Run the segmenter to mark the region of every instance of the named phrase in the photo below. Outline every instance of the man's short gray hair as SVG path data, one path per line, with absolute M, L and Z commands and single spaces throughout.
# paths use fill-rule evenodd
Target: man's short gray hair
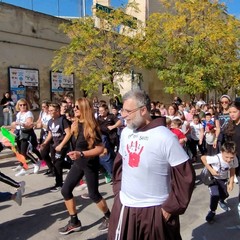
M 138 107 L 145 106 L 146 106 L 147 109 L 150 113 L 151 107 L 151 101 L 148 95 L 145 91 L 138 89 L 134 89 L 136 90 L 131 90 L 124 94 L 122 100 L 123 100 L 123 104 L 126 100 L 131 99 L 135 99 Z

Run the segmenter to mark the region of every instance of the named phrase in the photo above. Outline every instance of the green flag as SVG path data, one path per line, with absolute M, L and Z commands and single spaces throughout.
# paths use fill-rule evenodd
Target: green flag
M 15 135 L 10 132 L 10 131 L 3 127 L 1 127 L 1 131 L 3 136 L 8 139 L 13 146 L 15 145 Z

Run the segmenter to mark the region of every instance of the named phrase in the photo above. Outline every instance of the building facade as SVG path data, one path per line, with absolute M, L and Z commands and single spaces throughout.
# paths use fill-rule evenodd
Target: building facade
M 0 99 L 5 92 L 10 90 L 10 81 L 14 78 L 9 71 L 9 67 L 20 71 L 26 69 L 32 70 L 38 73 L 38 90 L 37 95 L 39 102 L 45 99 L 51 100 L 51 66 L 55 51 L 69 43 L 68 37 L 59 30 L 59 24 L 69 22 L 67 20 L 18 7 L 8 4 L 0 2 L 0 77 Z M 172 96 L 164 93 L 162 84 L 157 78 L 156 70 L 150 71 L 134 68 L 134 74 L 131 74 L 131 70 L 126 78 L 126 82 L 121 84 L 120 88 L 122 94 L 132 88 L 132 77 L 138 78 L 141 87 L 148 92 L 152 99 L 167 103 L 171 103 Z M 145 22 L 150 13 L 159 8 L 160 10 L 159 1 L 155 0 L 148 1 L 142 0 L 136 0 L 139 5 L 140 13 L 128 13 Z M 79 79 L 74 78 L 74 93 L 75 99 L 81 95 Z M 110 0 L 93 0 L 93 9 L 97 2 L 105 6 L 110 6 Z M 101 96 L 101 85 L 97 94 L 100 99 L 107 99 L 107 96 Z M 31 94 L 35 94 L 34 85 L 29 87 Z M 2 123 L 2 112 L 0 108 L 0 126 Z M 36 117 L 40 111 L 36 111 L 35 113 Z M 34 77 L 29 76 L 30 79 Z

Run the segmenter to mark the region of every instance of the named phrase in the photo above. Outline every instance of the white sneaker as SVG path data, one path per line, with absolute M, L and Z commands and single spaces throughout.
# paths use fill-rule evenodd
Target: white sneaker
M 20 187 L 17 189 L 20 190 L 22 195 L 24 194 L 25 190 L 25 181 L 21 181 L 20 183 L 19 181 Z
M 40 169 L 41 161 L 39 161 L 35 164 L 33 164 L 34 168 L 33 173 L 36 174 L 38 173 Z
M 22 204 L 22 195 L 20 189 L 18 189 L 18 190 L 14 195 L 14 199 L 13 199 L 20 207 Z
M 27 172 L 23 167 L 19 172 L 15 174 L 16 177 L 21 176 L 27 175 Z
M 86 189 L 87 189 L 87 184 L 85 183 L 82 184 L 75 187 L 76 192 L 77 191 L 82 191 Z
M 16 172 L 21 170 L 22 168 L 21 164 L 20 166 L 19 164 L 18 166 L 12 169 L 12 170 Z
M 235 174 L 234 176 L 234 183 L 238 184 L 238 180 Z
M 238 205 L 238 210 L 239 220 L 240 218 L 240 202 Z

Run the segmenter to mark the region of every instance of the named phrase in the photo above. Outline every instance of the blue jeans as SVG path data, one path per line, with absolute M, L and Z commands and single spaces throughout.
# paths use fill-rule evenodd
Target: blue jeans
M 111 177 L 112 177 L 113 164 L 115 155 L 114 150 L 111 145 L 107 136 L 103 135 L 102 136 L 102 141 L 104 146 L 107 150 L 107 154 L 99 157 L 100 163 Z
M 0 192 L 0 202 L 3 202 L 8 201 L 12 199 L 12 194 L 9 192 Z
M 3 112 L 4 124 L 6 126 L 11 125 L 11 124 L 13 120 L 13 116 L 11 112 Z

